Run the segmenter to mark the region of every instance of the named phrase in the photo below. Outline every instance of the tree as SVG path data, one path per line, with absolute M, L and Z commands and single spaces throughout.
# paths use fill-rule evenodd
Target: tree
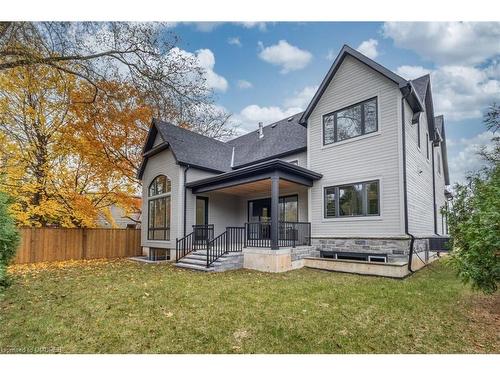
M 458 183 L 454 186 L 455 194 L 452 205 L 446 212 L 453 249 L 450 260 L 462 281 L 471 284 L 474 289 L 479 289 L 486 293 L 492 293 L 497 290 L 500 279 L 500 173 L 499 164 L 500 156 L 499 137 L 493 137 L 493 150 L 483 149 L 479 152 L 487 162 L 487 166 L 481 170 L 468 176 L 465 184 Z M 500 127 L 500 112 L 496 105 L 492 105 L 485 117 L 485 122 L 489 129 L 495 133 Z
M 15 254 L 20 241 L 20 236 L 15 226 L 14 221 L 8 212 L 9 199 L 7 195 L 0 192 L 0 290 L 8 284 L 6 271 L 9 263 Z
M 44 226 L 54 224 L 65 226 L 94 226 L 98 215 L 107 215 L 109 206 L 117 204 L 127 211 L 136 210 L 137 200 L 133 197 L 139 190 L 136 175 L 142 155 L 142 145 L 153 116 L 162 118 L 179 125 L 215 138 L 226 138 L 234 134 L 229 115 L 213 103 L 213 94 L 206 84 L 205 73 L 195 56 L 175 47 L 177 39 L 173 34 L 166 32 L 161 23 L 118 23 L 0 22 L 0 162 L 1 171 L 0 190 L 12 192 L 14 200 L 12 210 L 19 225 Z
M 128 211 L 135 211 L 137 203 L 134 196 L 138 190 L 138 182 L 135 177 L 141 154 L 141 147 L 151 115 L 151 110 L 136 94 L 136 90 L 123 84 L 103 83 L 111 96 L 106 96 L 91 104 L 82 104 L 77 98 L 87 95 L 88 85 L 75 83 L 72 76 L 65 76 L 56 71 L 41 67 L 16 68 L 0 75 L 0 133 L 4 139 L 4 146 L 0 151 L 3 175 L 0 181 L 0 189 L 11 192 L 15 201 L 12 210 L 19 224 L 27 226 L 43 226 L 55 224 L 67 227 L 94 227 L 100 214 L 106 216 L 111 205 L 118 205 Z

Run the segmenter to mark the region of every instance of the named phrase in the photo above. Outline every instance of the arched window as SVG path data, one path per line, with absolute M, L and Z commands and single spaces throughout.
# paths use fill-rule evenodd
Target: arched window
M 148 190 L 148 240 L 170 240 L 170 229 L 171 183 L 170 179 L 163 175 L 158 175 L 151 183 Z

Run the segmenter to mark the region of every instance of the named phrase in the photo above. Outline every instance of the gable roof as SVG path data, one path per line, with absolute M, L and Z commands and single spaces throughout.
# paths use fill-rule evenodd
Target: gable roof
M 142 178 L 148 158 L 156 153 L 165 149 L 170 148 L 177 162 L 182 165 L 189 165 L 201 169 L 221 173 L 231 170 L 231 165 L 232 147 L 225 143 L 202 135 L 161 120 L 153 119 L 143 150 L 143 160 L 138 173 L 138 178 Z M 163 142 L 156 146 L 153 146 L 156 136 L 160 136 Z
M 154 124 L 163 140 L 168 143 L 173 152 L 178 163 L 186 165 L 195 166 L 204 169 L 220 172 L 224 172 L 231 169 L 230 163 L 232 152 L 232 147 L 221 141 L 214 139 L 163 121 L 157 120 L 153 120 Z
M 383 66 L 347 45 L 344 45 L 326 75 L 308 106 L 304 112 L 299 122 L 303 125 L 307 125 L 307 120 L 316 106 L 319 100 L 328 86 L 344 60 L 346 56 L 350 56 L 365 64 L 376 71 L 395 83 L 401 88 L 411 85 L 411 83 Z M 417 96 L 415 101 L 408 100 L 413 109 L 422 110 L 421 102 Z
M 422 76 L 411 81 L 415 90 L 423 103 L 425 103 L 427 88 L 430 81 L 430 76 L 431 75 L 427 74 L 423 76 Z
M 227 144 L 235 148 L 233 168 L 237 168 L 257 162 L 271 159 L 281 157 L 285 155 L 305 150 L 307 146 L 307 129 L 298 123 L 302 112 L 268 125 L 263 128 L 264 137 L 259 139 L 258 131 L 253 131 L 227 142 Z

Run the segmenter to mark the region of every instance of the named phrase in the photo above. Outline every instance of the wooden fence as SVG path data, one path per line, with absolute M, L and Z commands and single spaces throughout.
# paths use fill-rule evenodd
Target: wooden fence
M 122 257 L 136 256 L 141 254 L 140 237 L 140 229 L 78 229 L 56 228 L 19 228 L 22 239 L 16 256 L 13 263 L 31 263 L 49 261 L 57 261 L 75 259 L 113 258 Z

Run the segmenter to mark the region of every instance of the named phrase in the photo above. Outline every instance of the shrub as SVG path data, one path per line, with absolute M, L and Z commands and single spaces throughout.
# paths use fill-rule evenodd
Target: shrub
M 8 284 L 8 280 L 6 270 L 9 263 L 15 254 L 20 240 L 20 236 L 17 230 L 13 219 L 8 212 L 9 198 L 6 194 L 0 192 L 0 288 L 6 287 Z

